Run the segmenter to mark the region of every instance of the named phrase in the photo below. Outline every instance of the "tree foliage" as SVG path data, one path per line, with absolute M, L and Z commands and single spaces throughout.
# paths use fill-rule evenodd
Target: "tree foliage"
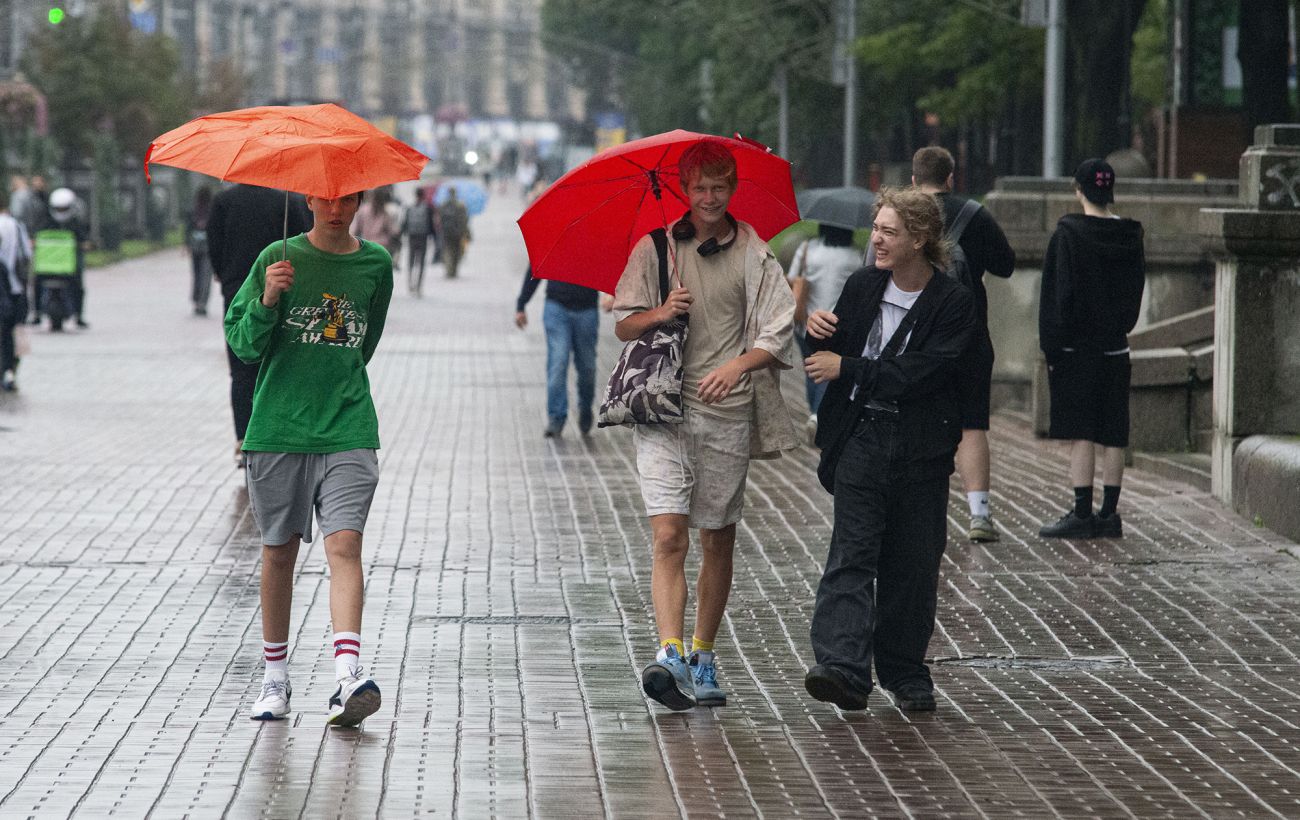
M 192 88 L 182 73 L 174 42 L 162 35 L 141 35 L 116 13 L 102 12 L 92 16 L 67 18 L 58 26 L 44 27 L 30 40 L 23 67 L 31 82 L 44 94 L 48 102 L 51 134 L 59 143 L 82 158 L 94 154 L 94 137 L 101 132 L 111 134 L 124 151 L 142 156 L 151 138 L 185 121 L 189 114 Z

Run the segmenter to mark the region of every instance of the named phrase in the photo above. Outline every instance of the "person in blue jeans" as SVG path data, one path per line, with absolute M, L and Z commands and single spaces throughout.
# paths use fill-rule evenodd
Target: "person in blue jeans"
M 568 373 L 570 357 L 577 373 L 578 411 L 578 427 L 583 436 L 588 434 L 592 428 L 595 387 L 595 354 L 599 322 L 597 309 L 599 294 L 593 289 L 558 281 L 550 281 L 547 286 L 543 314 L 543 322 L 547 343 L 547 423 L 543 435 L 548 438 L 560 436 L 568 416 Z M 526 307 L 540 283 L 528 266 L 516 306 L 515 323 L 522 331 L 527 325 Z M 610 301 L 606 299 L 604 309 L 609 310 Z

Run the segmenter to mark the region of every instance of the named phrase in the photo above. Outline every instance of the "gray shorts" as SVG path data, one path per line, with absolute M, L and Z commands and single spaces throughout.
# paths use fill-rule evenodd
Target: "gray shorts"
M 739 521 L 743 508 L 750 449 L 750 421 L 725 419 L 701 413 L 688 406 L 682 424 L 637 425 L 634 429 L 639 480 L 647 515 L 680 514 L 689 516 L 689 526 L 694 528 L 719 529 Z
M 289 453 L 250 451 L 246 453 L 246 471 L 250 505 L 264 544 L 272 546 L 286 544 L 295 536 L 301 535 L 303 543 L 312 541 L 312 515 L 314 510 L 323 536 L 344 530 L 363 532 L 378 481 L 377 452 L 373 449 L 363 448 L 327 454 Z

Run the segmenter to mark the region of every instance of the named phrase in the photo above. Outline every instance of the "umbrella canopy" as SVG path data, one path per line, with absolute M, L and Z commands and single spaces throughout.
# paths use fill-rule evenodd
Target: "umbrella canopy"
M 147 179 L 151 162 L 203 173 L 224 180 L 286 190 L 329 199 L 419 177 L 428 157 L 370 125 L 367 121 L 334 104 L 302 106 L 264 106 L 214 114 L 197 118 L 156 138 L 149 147 L 144 164 Z
M 738 186 L 728 208 L 733 216 L 750 224 L 765 241 L 799 219 L 788 162 L 753 140 L 717 137 L 680 130 L 633 141 L 602 152 L 557 180 L 517 220 L 525 240 L 535 277 L 571 282 L 613 294 L 634 243 L 651 230 L 672 224 L 690 207 L 678 179 L 678 159 L 687 148 L 704 139 L 719 141 L 732 152 L 737 164 Z
M 469 215 L 474 216 L 482 213 L 486 206 L 488 194 L 484 187 L 476 181 L 468 179 L 452 179 L 441 182 L 438 187 L 434 202 L 435 205 L 443 205 L 449 197 L 451 189 L 455 189 L 457 197 L 465 206 Z
M 803 218 L 850 230 L 871 226 L 873 219 L 873 213 L 876 196 L 872 191 L 858 187 L 847 187 L 807 189 L 798 194 L 798 204 Z

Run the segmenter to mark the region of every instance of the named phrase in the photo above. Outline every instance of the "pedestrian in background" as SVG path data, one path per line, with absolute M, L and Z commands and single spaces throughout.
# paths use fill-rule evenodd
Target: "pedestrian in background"
M 17 389 L 16 375 L 21 355 L 17 347 L 16 333 L 20 332 L 27 316 L 26 271 L 30 262 L 32 251 L 25 225 L 10 213 L 8 192 L 0 190 L 0 390 L 10 392 Z
M 292 690 L 286 666 L 295 563 L 301 541 L 312 541 L 313 510 L 322 534 L 330 571 L 330 606 L 337 687 L 328 704 L 328 724 L 354 727 L 381 706 L 380 688 L 359 664 L 364 584 L 361 556 L 363 533 L 378 480 L 378 423 L 366 369 L 382 335 L 393 287 L 392 260 L 382 245 L 353 237 L 348 231 L 363 196 L 359 192 L 334 199 L 306 197 L 315 222 L 310 232 L 289 239 L 286 259 L 280 241 L 261 252 L 225 317 L 226 340 L 242 361 L 261 366 L 246 441 L 249 503 L 263 540 L 261 587 L 264 675 L 261 691 L 249 714 L 253 720 L 279 720 L 289 715 Z
M 191 292 L 194 314 L 198 316 L 206 316 L 213 275 L 208 249 L 207 226 L 211 211 L 212 191 L 204 185 L 196 191 L 192 207 L 186 217 L 185 226 L 185 247 L 191 262 L 192 283 Z
M 284 192 L 251 185 L 238 184 L 222 191 L 214 197 L 207 225 L 207 242 L 209 259 L 221 288 L 223 300 L 223 315 L 227 314 L 235 296 L 262 250 L 283 236 L 287 209 L 287 234 L 294 237 L 311 227 L 311 218 L 302 195 L 290 194 L 287 199 Z M 242 362 L 227 343 L 227 354 L 230 377 L 230 397 L 235 436 L 234 458 L 237 466 L 244 467 L 242 447 L 251 414 L 258 366 Z
M 370 240 L 384 247 L 393 259 L 398 259 L 402 237 L 400 208 L 392 199 L 391 188 L 384 187 L 371 192 L 370 201 L 358 210 L 352 226 L 352 232 L 356 237 Z
M 1042 275 L 1039 316 L 1040 345 L 1048 366 L 1050 398 L 1049 438 L 1071 441 L 1070 478 L 1074 493 L 1074 507 L 1056 522 L 1039 529 L 1042 537 L 1085 538 L 1122 536 L 1122 523 L 1117 508 L 1129 435 L 1130 353 L 1127 336 L 1138 320 L 1145 281 L 1144 234 L 1141 223 L 1112 213 L 1116 178 L 1113 168 L 1101 158 L 1082 162 L 1075 173 L 1075 195 L 1084 212 L 1063 215 L 1049 242 Z M 1102 449 L 1103 504 L 1096 515 L 1092 512 L 1096 446 Z
M 806 329 L 815 352 L 805 362 L 806 371 L 819 382 L 830 382 L 820 408 L 816 444 L 823 449 L 818 477 L 834 497 L 833 528 L 825 569 L 817 590 L 810 634 L 816 662 L 804 679 L 809 695 L 847 710 L 866 709 L 873 673 L 903 711 L 934 710 L 933 680 L 923 658 L 934 628 L 940 565 L 946 542 L 949 481 L 961 432 L 957 367 L 977 320 L 971 292 L 944 273 L 949 262 L 942 213 L 934 197 L 913 189 L 880 192 L 872 233 L 876 262 L 850 276 L 834 309 L 810 314 Z
M 411 294 L 421 296 L 429 238 L 435 233 L 433 211 L 428 199 L 426 190 L 420 187 L 416 191 L 415 202 L 405 210 L 401 229 L 407 240 L 407 263 L 408 287 Z
M 833 308 L 849 276 L 860 267 L 860 256 L 853 246 L 853 229 L 822 222 L 818 227 L 818 236 L 804 242 L 796 251 L 788 276 L 795 298 L 795 327 L 796 339 L 804 357 L 811 355 L 812 349 L 803 327 L 810 313 Z M 826 383 L 818 383 L 810 376 L 805 375 L 806 396 L 810 412 L 809 427 L 815 431 L 818 408 L 826 389 Z
M 600 295 L 595 289 L 553 280 L 547 283 L 543 317 L 547 348 L 547 422 L 543 435 L 548 438 L 560 436 L 568 416 L 568 378 L 569 364 L 572 360 L 577 379 L 578 425 L 582 435 L 588 435 L 593 424 L 594 409 L 596 347 L 599 325 L 597 306 Z M 527 326 L 526 306 L 539 286 L 540 280 L 534 278 L 529 265 L 516 303 L 515 324 L 521 330 Z M 612 301 L 606 300 L 604 306 L 607 311 L 612 307 Z
M 447 198 L 437 210 L 437 228 L 447 278 L 457 278 L 460 262 L 471 239 L 468 210 L 458 197 L 456 187 L 449 187 Z
M 988 328 L 988 300 L 983 278 L 986 272 L 1001 278 L 1010 278 L 1015 268 L 1015 255 L 1004 233 L 989 211 L 979 203 L 952 194 L 955 162 L 950 152 L 937 145 L 917 150 L 913 159 L 912 185 L 938 199 L 943 213 L 946 239 L 956 244 L 965 264 L 952 266 L 960 271 L 963 285 L 971 290 L 976 305 L 976 324 L 969 347 L 958 364 L 957 375 L 962 406 L 961 415 L 962 440 L 956 455 L 956 463 L 967 497 L 970 519 L 967 537 L 976 542 L 996 542 L 1001 538 L 993 522 L 990 499 L 991 461 L 988 433 L 990 425 L 991 391 L 994 350 Z

